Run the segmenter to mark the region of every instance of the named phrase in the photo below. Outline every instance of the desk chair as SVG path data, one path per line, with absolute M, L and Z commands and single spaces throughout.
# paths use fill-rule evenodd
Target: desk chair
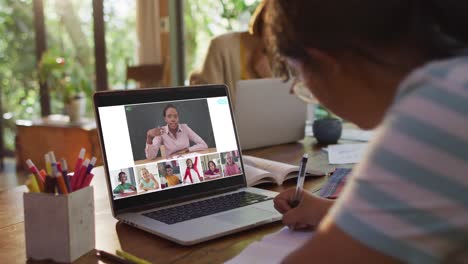
M 166 81 L 167 70 L 168 72 L 167 66 L 167 62 L 162 64 L 148 64 L 131 66 L 127 65 L 126 74 L 125 89 L 128 89 L 128 80 L 135 80 L 138 84 L 138 88 L 160 87 L 167 85 Z

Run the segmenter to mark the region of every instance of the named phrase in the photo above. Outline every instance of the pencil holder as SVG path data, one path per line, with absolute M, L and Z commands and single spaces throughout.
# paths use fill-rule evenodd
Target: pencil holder
M 49 259 L 58 262 L 71 263 L 83 255 L 94 249 L 95 245 L 95 229 L 94 206 L 93 187 L 90 186 L 66 195 L 56 195 L 44 193 L 25 193 L 23 197 L 24 199 L 24 206 L 26 253 L 28 259 L 41 260 Z

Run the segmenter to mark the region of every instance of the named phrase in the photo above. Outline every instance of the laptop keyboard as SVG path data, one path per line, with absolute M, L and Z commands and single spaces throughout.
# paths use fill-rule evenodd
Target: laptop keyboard
M 217 197 L 192 203 L 182 205 L 174 207 L 151 212 L 145 213 L 143 215 L 167 224 L 173 224 L 186 221 L 197 218 L 233 209 L 238 208 L 273 199 L 272 197 L 246 192 L 238 192 L 231 194 Z

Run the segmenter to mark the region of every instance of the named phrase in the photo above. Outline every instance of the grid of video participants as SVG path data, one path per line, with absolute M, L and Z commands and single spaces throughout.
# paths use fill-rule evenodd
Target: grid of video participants
M 114 199 L 118 199 L 154 192 L 195 184 L 216 180 L 221 180 L 226 177 L 241 175 L 242 171 L 240 161 L 239 152 L 235 150 L 233 151 L 203 155 L 199 155 L 170 160 L 166 160 L 159 162 L 149 163 L 119 170 L 110 171 L 112 190 Z

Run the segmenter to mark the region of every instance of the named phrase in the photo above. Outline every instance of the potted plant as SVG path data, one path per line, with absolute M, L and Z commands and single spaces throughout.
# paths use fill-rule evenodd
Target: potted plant
M 41 83 L 47 83 L 52 95 L 56 97 L 62 104 L 63 113 L 69 115 L 71 123 L 79 123 L 84 114 L 86 109 L 86 95 L 91 94 L 92 90 L 92 85 L 90 79 L 81 67 L 77 64 L 71 61 L 68 61 L 55 50 L 48 50 L 41 58 L 38 70 L 39 79 Z
M 316 119 L 313 124 L 313 130 L 314 136 L 319 144 L 336 144 L 341 137 L 342 129 L 342 120 L 319 104 L 315 111 Z

